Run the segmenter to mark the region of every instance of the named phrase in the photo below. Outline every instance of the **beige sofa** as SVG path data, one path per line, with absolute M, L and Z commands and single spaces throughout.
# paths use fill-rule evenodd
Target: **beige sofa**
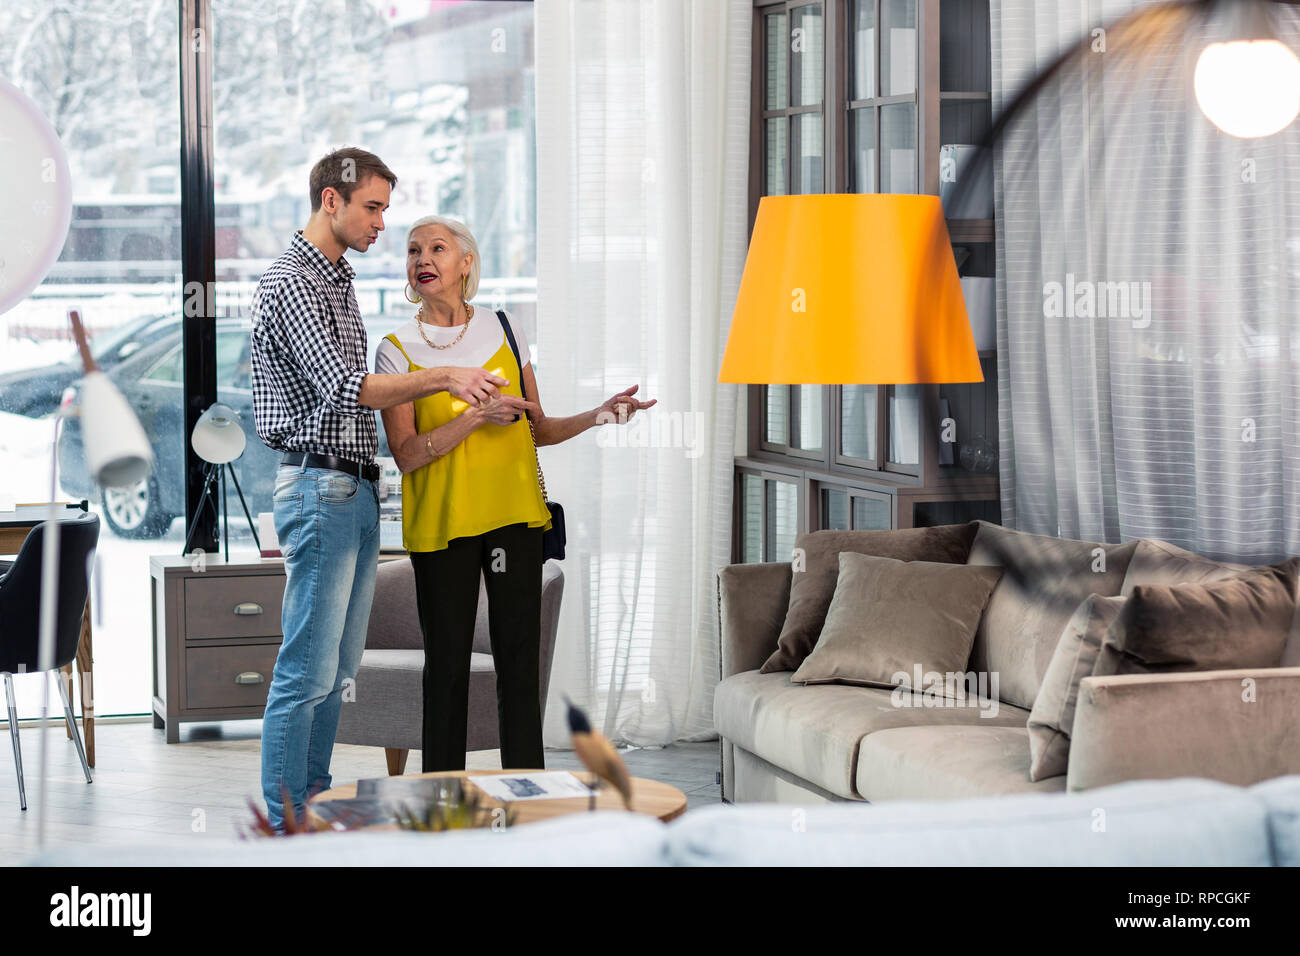
M 1300 666 L 1085 678 L 1080 685 L 1067 774 L 1031 782 L 1028 719 L 1036 687 L 1055 648 L 1056 634 L 987 633 L 983 623 L 971 656 L 971 668 L 1018 671 L 1003 681 L 1001 699 L 968 706 L 927 706 L 909 692 L 842 684 L 793 684 L 791 671 L 760 673 L 760 667 L 777 646 L 789 602 L 792 570 L 789 563 L 727 565 L 718 572 L 722 678 L 715 691 L 714 722 L 721 739 L 724 800 L 735 802 L 879 801 L 958 798 L 1085 789 L 1135 779 L 1206 777 L 1240 785 L 1300 772 Z M 1282 664 L 1300 663 L 1295 627 Z M 1111 592 L 1138 569 L 1113 568 Z M 1116 560 L 1127 561 L 1137 544 L 1109 547 Z M 1243 681 L 1253 681 L 1253 706 L 1242 706 Z M 1030 561 L 1027 574 L 1060 575 L 1059 569 L 1038 571 Z M 1037 584 L 1055 589 L 1060 583 L 1049 579 Z

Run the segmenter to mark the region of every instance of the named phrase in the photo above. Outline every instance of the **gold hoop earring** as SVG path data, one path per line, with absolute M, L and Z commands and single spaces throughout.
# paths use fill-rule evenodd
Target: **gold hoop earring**
M 412 290 L 408 282 L 404 287 L 404 298 L 413 304 L 418 304 L 421 300 L 418 296 L 415 298 L 411 298 L 409 294 Z

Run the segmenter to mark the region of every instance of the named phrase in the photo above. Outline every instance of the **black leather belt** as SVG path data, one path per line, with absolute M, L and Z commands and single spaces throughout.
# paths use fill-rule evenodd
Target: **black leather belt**
M 377 481 L 380 476 L 379 466 L 374 463 L 363 464 L 346 459 L 328 455 L 299 452 L 288 452 L 283 454 L 281 463 L 287 465 L 299 465 L 305 463 L 307 467 L 321 468 L 339 471 L 355 475 L 362 479 Z

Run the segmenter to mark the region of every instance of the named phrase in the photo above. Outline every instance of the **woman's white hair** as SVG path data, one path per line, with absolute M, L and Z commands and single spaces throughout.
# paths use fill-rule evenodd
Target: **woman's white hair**
M 466 280 L 464 296 L 465 301 L 473 299 L 478 290 L 480 275 L 480 260 L 479 249 L 475 238 L 467 225 L 460 221 L 449 217 L 430 215 L 416 220 L 411 226 L 408 232 L 407 242 L 408 247 L 412 236 L 416 230 L 426 226 L 437 225 L 444 227 L 454 236 L 460 248 L 462 255 L 468 254 L 472 256 L 469 272 Z

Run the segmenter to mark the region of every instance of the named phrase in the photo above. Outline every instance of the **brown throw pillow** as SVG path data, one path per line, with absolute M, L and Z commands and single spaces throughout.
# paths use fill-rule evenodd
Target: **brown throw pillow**
M 1140 539 L 1126 573 L 1120 593 L 1126 597 L 1139 585 L 1169 585 L 1202 583 L 1229 578 L 1242 571 L 1249 570 L 1249 566 L 1212 560 L 1158 539 Z
M 847 552 L 840 553 L 838 581 L 817 646 L 790 679 L 796 683 L 843 683 L 887 687 L 916 683 L 914 673 L 918 667 L 922 675 L 964 673 L 974 635 L 986 603 L 1001 574 L 1001 569 L 934 562 L 899 560 Z
M 1037 781 L 1067 773 L 1070 740 L 1080 681 L 1092 675 L 1104 638 L 1125 603 L 1125 597 L 1090 595 L 1078 608 L 1065 627 L 1042 682 L 1027 723 L 1031 754 L 1030 780 Z
M 1279 564 L 1249 569 L 1223 580 L 1199 584 L 1136 586 L 1106 636 L 1093 675 L 1174 672 L 1279 666 L 1296 610 L 1297 576 L 1300 571 L 1300 557 Z
M 797 536 L 788 610 L 777 648 L 759 670 L 763 673 L 796 670 L 816 645 L 834 593 L 839 572 L 838 556 L 842 552 L 876 555 L 906 561 L 925 561 L 956 564 L 965 564 L 977 526 L 973 522 L 968 524 L 885 531 L 817 531 Z

